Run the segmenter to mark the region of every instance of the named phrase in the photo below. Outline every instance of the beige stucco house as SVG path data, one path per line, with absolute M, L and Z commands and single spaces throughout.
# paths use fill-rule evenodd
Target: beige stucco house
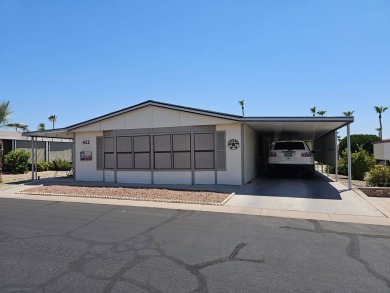
M 353 117 L 245 117 L 152 101 L 147 101 L 136 105 L 61 129 L 25 133 L 24 136 L 41 137 L 74 138 L 74 151 L 75 181 L 96 181 L 126 183 L 159 184 L 219 184 L 240 185 L 250 181 L 266 170 L 269 145 L 274 141 L 280 139 L 302 139 L 309 140 L 320 147 L 317 152 L 318 160 L 331 165 L 335 165 L 336 153 L 336 130 L 353 122 Z

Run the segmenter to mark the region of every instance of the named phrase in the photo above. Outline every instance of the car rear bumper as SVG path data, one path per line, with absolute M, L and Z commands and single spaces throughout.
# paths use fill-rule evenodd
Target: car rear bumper
M 312 164 L 268 164 L 268 168 L 271 170 L 297 170 L 304 171 L 312 173 L 314 172 L 314 165 Z

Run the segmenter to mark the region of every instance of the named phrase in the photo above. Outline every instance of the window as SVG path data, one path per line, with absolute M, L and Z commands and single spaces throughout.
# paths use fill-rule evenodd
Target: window
M 191 135 L 189 134 L 174 134 L 173 136 L 172 134 L 173 148 L 173 168 L 176 169 L 190 169 L 191 167 Z
M 171 135 L 156 135 L 153 137 L 154 143 L 154 168 L 157 169 L 171 169 L 172 167 L 172 156 L 171 151 L 172 153 L 171 140 Z
M 134 145 L 134 169 L 150 169 L 150 137 L 149 135 L 146 135 L 142 136 L 135 136 L 133 137 Z
M 132 137 L 117 137 L 117 142 L 116 146 L 117 152 L 117 168 L 120 169 L 132 169 L 133 167 L 133 162 L 132 141 Z
M 201 134 L 195 134 L 195 169 L 214 169 L 215 167 L 214 156 L 214 134 L 212 133 L 205 133 Z
M 104 168 L 107 169 L 114 169 L 115 164 L 114 163 L 114 138 L 112 137 L 104 137 Z
M 305 147 L 303 142 L 290 142 L 286 141 L 288 142 L 276 142 L 276 143 L 273 149 L 276 150 L 305 150 Z
M 140 170 L 150 169 L 153 161 L 153 168 L 157 170 L 187 170 L 193 168 L 203 170 L 226 169 L 225 133 L 214 132 L 193 134 L 187 133 L 165 134 L 157 134 L 153 135 L 145 134 L 139 135 L 121 133 L 121 136 L 106 136 L 97 138 L 97 169 Z M 152 151 L 152 142 L 153 144 L 153 154 Z

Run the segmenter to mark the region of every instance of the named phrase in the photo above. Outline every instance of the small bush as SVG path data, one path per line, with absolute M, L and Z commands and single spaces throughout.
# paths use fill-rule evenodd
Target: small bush
M 60 171 L 69 171 L 71 170 L 73 166 L 72 162 L 69 162 L 65 160 L 61 159 L 58 158 L 58 159 L 53 160 L 50 166 L 53 169 L 51 170 Z
M 367 186 L 376 187 L 390 187 L 390 166 L 377 165 L 372 168 L 368 174 L 367 181 Z
M 375 166 L 375 159 L 365 150 L 361 147 L 359 147 L 358 151 L 351 154 L 351 165 L 352 179 L 357 180 L 363 180 L 366 172 Z M 339 160 L 338 173 L 342 175 L 348 175 L 347 151 L 343 151 L 343 157 Z
M 366 172 L 367 172 L 372 168 L 375 166 L 375 159 L 370 155 L 364 149 L 360 148 L 358 152 L 352 153 L 351 158 L 352 179 L 359 180 L 363 180 Z
M 37 163 L 37 170 L 38 172 L 47 171 L 49 170 L 50 164 L 49 162 L 41 161 Z
M 343 158 L 339 160 L 338 167 L 338 173 L 341 175 L 348 175 L 348 169 L 347 158 Z
M 17 149 L 10 152 L 4 156 L 4 165 L 11 170 L 11 172 L 15 174 L 18 173 L 25 173 L 29 170 L 28 166 L 30 155 L 26 150 L 21 149 Z

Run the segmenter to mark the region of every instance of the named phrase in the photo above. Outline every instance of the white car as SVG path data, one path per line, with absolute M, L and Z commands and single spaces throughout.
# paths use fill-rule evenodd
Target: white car
M 286 141 L 279 141 L 275 142 L 269 153 L 268 168 L 268 173 L 271 175 L 282 172 L 287 171 L 300 171 L 310 177 L 314 175 L 315 170 L 314 165 L 314 160 L 313 153 L 306 142 L 301 140 L 290 140 Z

